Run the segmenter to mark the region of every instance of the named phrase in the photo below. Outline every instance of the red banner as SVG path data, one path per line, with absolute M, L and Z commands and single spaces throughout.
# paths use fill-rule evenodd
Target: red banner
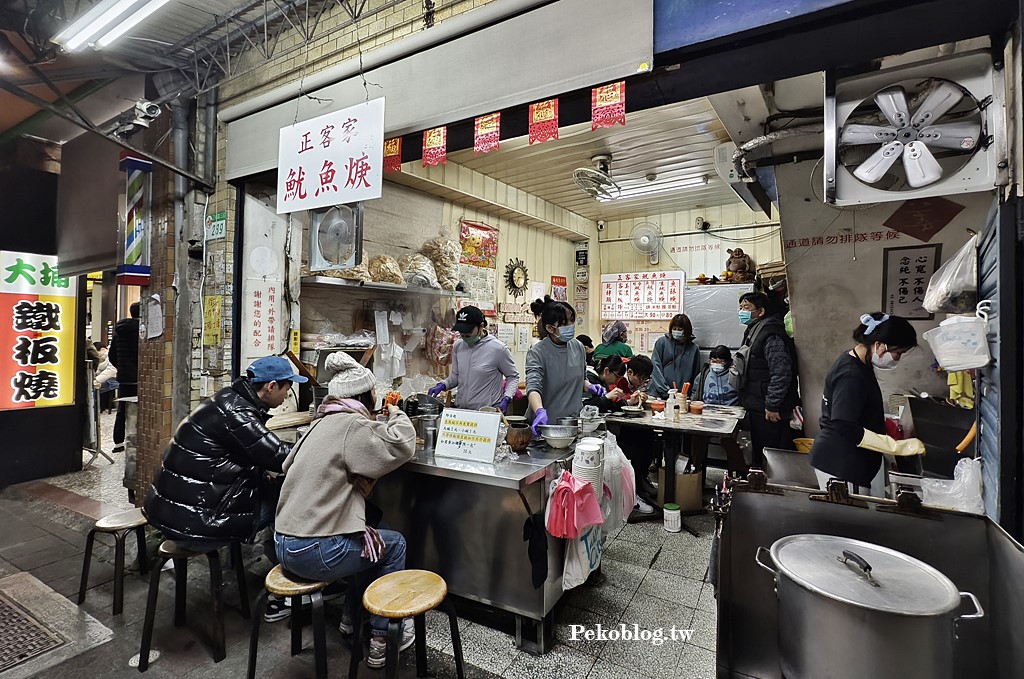
M 625 82 L 622 81 L 592 89 L 592 131 L 602 127 L 611 127 L 617 123 L 625 126 L 626 122 L 625 99 Z
M 500 111 L 475 118 L 474 133 L 474 150 L 475 154 L 486 153 L 500 148 Z
M 388 173 L 401 172 L 402 137 L 398 137 L 391 139 L 385 140 L 384 146 L 383 172 Z
M 423 133 L 423 149 L 422 166 L 445 164 L 447 163 L 446 149 L 446 125 L 428 130 Z
M 529 108 L 529 144 L 542 142 L 552 139 L 558 139 L 558 98 L 532 104 Z

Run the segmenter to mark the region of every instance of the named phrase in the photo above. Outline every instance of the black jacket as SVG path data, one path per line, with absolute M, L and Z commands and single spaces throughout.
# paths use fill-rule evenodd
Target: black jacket
M 209 539 L 227 542 L 252 540 L 257 530 L 260 510 L 260 488 L 264 470 L 279 472 L 291 448 L 264 426 L 269 417 L 247 378 L 240 378 L 197 407 L 178 427 L 145 499 L 144 511 L 150 523 L 170 539 Z
M 138 381 L 139 326 L 141 321 L 137 318 L 125 318 L 116 323 L 108 354 L 109 362 L 116 367 L 118 380 L 122 384 L 135 385 Z
M 749 346 L 744 386 L 740 392 L 740 404 L 748 410 L 758 412 L 766 409 L 786 414 L 798 403 L 796 358 L 795 345 L 787 334 L 781 316 L 772 315 L 747 328 L 741 346 Z

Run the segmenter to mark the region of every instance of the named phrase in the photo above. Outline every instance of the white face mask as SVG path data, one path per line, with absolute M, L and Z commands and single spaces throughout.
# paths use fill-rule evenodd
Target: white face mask
M 898 362 L 887 349 L 880 355 L 872 353 L 871 360 L 874 367 L 880 370 L 892 370 L 897 366 Z
M 725 372 L 727 368 L 727 366 L 723 364 L 710 364 L 710 370 L 716 374 L 721 374 Z

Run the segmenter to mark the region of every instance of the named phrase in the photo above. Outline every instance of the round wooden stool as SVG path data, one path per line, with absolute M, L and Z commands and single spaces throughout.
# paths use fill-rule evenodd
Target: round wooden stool
M 184 626 L 186 622 L 187 560 L 205 555 L 209 563 L 211 591 L 213 602 L 213 657 L 215 664 L 226 658 L 223 613 L 223 584 L 219 553 L 215 550 L 204 553 L 180 549 L 173 541 L 165 540 L 157 549 L 154 567 L 151 573 L 138 667 L 141 673 L 148 669 L 149 657 L 161 571 L 164 564 L 169 560 L 173 561 L 175 573 L 175 592 L 174 623 L 176 627 Z M 250 608 L 240 543 L 235 542 L 230 545 L 231 557 L 235 567 L 240 596 L 240 608 L 243 618 L 250 618 Z
M 403 619 L 413 617 L 415 628 L 416 663 L 418 677 L 428 677 L 425 636 L 425 612 L 443 606 L 449 618 L 457 675 L 459 679 L 464 677 L 463 657 L 457 617 L 454 608 L 447 599 L 447 585 L 444 579 L 435 573 L 422 570 L 403 570 L 380 577 L 367 588 L 362 598 L 363 607 L 371 614 L 389 619 L 386 658 L 386 679 L 397 678 Z M 356 679 L 362 654 L 361 631 L 361 609 L 356 606 L 355 629 L 349 675 L 349 679 Z
M 113 601 L 113 615 L 121 615 L 123 606 L 123 587 L 125 552 L 125 542 L 128 533 L 134 530 L 137 535 L 139 572 L 146 575 L 148 568 L 145 543 L 145 527 L 148 523 L 140 508 L 135 508 L 109 515 L 98 520 L 88 534 L 85 550 L 78 602 L 78 606 L 85 602 L 91 559 L 96 532 L 113 534 L 115 541 L 114 590 Z
M 290 599 L 292 612 L 291 619 L 291 655 L 296 655 L 301 651 L 302 641 L 302 625 L 297 617 L 301 607 L 302 596 L 309 595 L 312 603 L 312 619 L 316 676 L 321 679 L 327 676 L 325 616 L 322 592 L 330 583 L 323 581 L 311 581 L 302 579 L 289 573 L 278 564 L 267 575 L 265 581 L 265 590 L 260 596 L 257 602 L 255 615 L 252 622 L 247 677 L 254 679 L 260 626 L 263 619 L 269 594 Z

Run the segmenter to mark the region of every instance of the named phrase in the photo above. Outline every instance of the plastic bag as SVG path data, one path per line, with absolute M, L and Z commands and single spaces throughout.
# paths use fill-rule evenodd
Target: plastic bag
M 412 286 L 435 288 L 440 288 L 434 265 L 427 257 L 421 254 L 405 255 L 399 261 L 399 265 L 406 283 Z
M 587 579 L 592 571 L 600 565 L 602 550 L 602 525 L 594 525 L 585 530 L 578 538 L 566 539 L 564 563 L 562 583 L 564 591 L 571 589 L 583 584 Z
M 460 243 L 443 236 L 439 236 L 424 243 L 421 251 L 433 264 L 440 287 L 446 290 L 455 290 L 459 282 L 460 271 L 459 266 L 462 248 Z
M 923 333 L 923 337 L 929 344 L 939 364 L 948 372 L 980 368 L 988 365 L 991 359 L 987 337 L 988 325 L 984 319 L 976 317 L 953 317 L 945 320 L 937 327 Z
M 459 338 L 459 334 L 435 324 L 428 330 L 426 338 L 426 349 L 429 360 L 433 363 L 439 366 L 447 366 L 451 364 L 452 358 L 452 352 L 455 340 Z
M 374 282 L 392 283 L 393 284 L 404 285 L 405 281 L 397 261 L 392 257 L 388 255 L 378 255 L 370 260 L 368 270 Z
M 977 262 L 978 258 L 977 247 L 978 236 L 975 235 L 950 259 L 933 274 L 929 282 L 922 305 L 931 313 L 964 313 L 973 312 L 978 301 L 977 278 Z
M 946 480 L 922 478 L 921 482 L 924 504 L 984 515 L 982 468 L 982 459 L 965 458 L 958 461 L 954 469 L 954 480 Z

